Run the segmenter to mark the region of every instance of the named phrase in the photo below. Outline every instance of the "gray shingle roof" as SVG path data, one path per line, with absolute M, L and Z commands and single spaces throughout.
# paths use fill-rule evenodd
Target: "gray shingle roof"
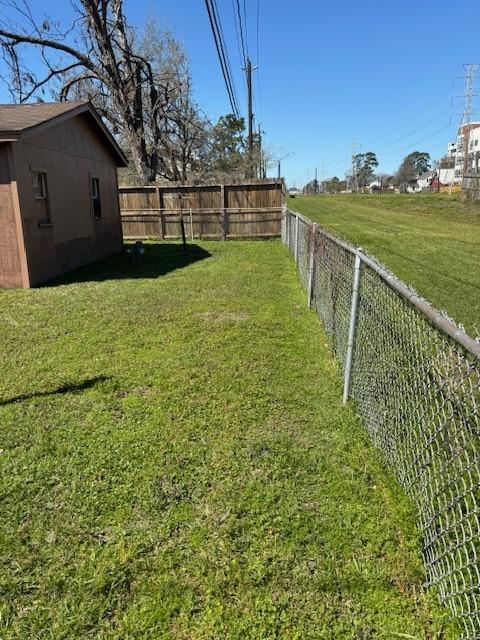
M 85 101 L 66 102 L 25 104 L 0 104 L 0 141 L 14 141 L 30 135 L 30 130 L 41 125 L 50 126 L 57 119 L 74 117 L 83 113 L 88 113 L 105 139 L 109 144 L 117 159 L 117 166 L 127 166 L 128 162 L 127 158 L 115 139 L 89 101 Z
M 0 104 L 0 132 L 20 132 L 43 123 L 77 108 L 88 103 L 78 101 L 76 102 L 42 103 L 28 104 Z

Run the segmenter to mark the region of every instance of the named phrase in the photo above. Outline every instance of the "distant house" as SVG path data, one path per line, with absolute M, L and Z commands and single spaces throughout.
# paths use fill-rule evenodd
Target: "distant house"
M 421 187 L 418 183 L 418 178 L 414 178 L 409 180 L 407 184 L 405 189 L 407 193 L 416 193 L 421 191 Z
M 417 183 L 420 191 L 421 190 L 429 190 L 431 186 L 436 174 L 432 171 L 429 171 L 417 177 Z
M 0 105 L 0 287 L 29 287 L 39 284 L 79 266 L 119 252 L 123 243 L 118 199 L 117 168 L 126 166 L 127 160 L 116 142 L 90 103 L 85 102 Z
M 372 193 L 378 191 L 380 191 L 382 187 L 381 183 L 379 180 L 375 180 L 369 184 L 366 188 L 366 190 Z

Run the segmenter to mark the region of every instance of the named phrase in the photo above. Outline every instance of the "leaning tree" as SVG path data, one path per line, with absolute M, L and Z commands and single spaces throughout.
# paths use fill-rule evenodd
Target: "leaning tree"
M 41 98 L 44 91 L 55 86 L 57 96 L 62 100 L 86 98 L 91 100 L 128 151 L 140 180 L 146 184 L 160 176 L 172 180 L 186 179 L 187 170 L 194 166 L 206 141 L 207 120 L 201 117 L 192 99 L 190 78 L 182 49 L 170 34 L 150 24 L 141 39 L 129 24 L 123 10 L 123 0 L 72 0 L 74 14 L 71 24 L 66 26 L 50 20 L 36 18 L 26 0 L 1 0 L 0 5 L 3 9 L 0 19 L 0 48 L 9 73 L 9 86 L 13 99 L 20 102 Z M 24 53 L 27 47 L 36 49 L 36 72 L 26 66 Z

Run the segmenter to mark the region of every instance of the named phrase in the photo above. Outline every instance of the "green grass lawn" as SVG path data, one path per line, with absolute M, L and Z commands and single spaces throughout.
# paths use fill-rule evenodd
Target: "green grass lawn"
M 150 245 L 141 266 L 121 256 L 82 270 L 52 286 L 32 291 L 0 291 L 0 345 L 3 365 L 0 376 L 0 562 L 0 636 L 1 640 L 122 639 L 347 639 L 356 640 L 406 638 L 422 640 L 457 637 L 432 597 L 424 594 L 418 541 L 411 508 L 381 464 L 352 408 L 341 406 L 341 380 L 315 313 L 308 310 L 291 258 L 279 241 L 239 243 L 203 243 L 184 256 L 177 245 Z
M 289 200 L 289 206 L 369 252 L 391 269 L 397 276 L 411 285 L 437 308 L 444 310 L 456 321 L 463 324 L 469 334 L 480 335 L 480 204 L 462 204 L 456 194 L 377 195 L 357 194 L 339 194 L 332 196 L 304 196 Z

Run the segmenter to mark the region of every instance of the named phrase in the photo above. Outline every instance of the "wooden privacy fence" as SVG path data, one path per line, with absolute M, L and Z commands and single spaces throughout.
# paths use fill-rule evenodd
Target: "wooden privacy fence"
M 247 182 L 211 185 L 185 185 L 133 187 L 119 187 L 119 197 L 124 239 L 138 239 L 152 237 L 163 239 L 173 239 L 181 236 L 180 220 L 183 219 L 186 234 L 189 238 L 226 239 L 257 237 L 275 237 L 281 235 L 282 208 L 284 200 L 284 180 L 252 180 Z

